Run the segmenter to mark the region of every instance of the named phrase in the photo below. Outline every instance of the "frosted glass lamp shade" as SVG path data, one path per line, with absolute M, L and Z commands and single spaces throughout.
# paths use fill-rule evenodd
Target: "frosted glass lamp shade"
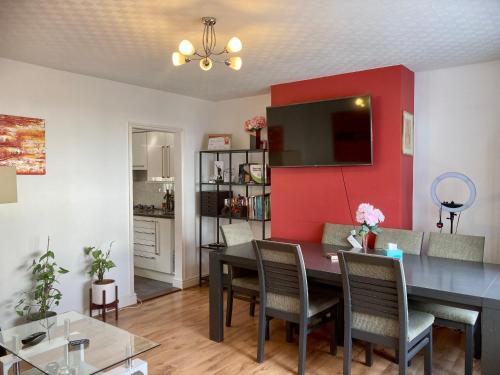
M 186 63 L 186 59 L 185 56 L 178 52 L 174 52 L 172 55 L 172 62 L 174 66 L 178 66 L 182 65 Z
M 235 56 L 236 57 L 232 57 L 226 61 L 226 65 L 227 65 L 232 69 L 237 71 L 241 69 L 242 65 L 242 61 L 241 57 Z
M 213 65 L 213 63 L 211 59 L 209 58 L 205 58 L 201 60 L 199 64 L 201 69 L 205 71 L 207 71 L 211 69 Z
M 187 56 L 193 55 L 195 51 L 195 49 L 193 45 L 190 41 L 186 40 L 182 40 L 179 45 L 179 52 L 184 55 Z
M 235 53 L 241 51 L 242 47 L 242 43 L 240 39 L 236 37 L 234 37 L 230 39 L 226 47 L 227 51 L 230 53 Z
M 10 167 L 0 166 L 0 203 L 13 203 L 17 202 L 17 190 L 16 167 Z

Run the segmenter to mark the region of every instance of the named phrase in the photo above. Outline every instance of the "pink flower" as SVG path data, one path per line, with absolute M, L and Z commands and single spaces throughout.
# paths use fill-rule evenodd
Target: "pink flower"
M 385 217 L 381 211 L 379 209 L 375 209 L 374 212 L 375 215 L 377 219 L 377 222 L 380 223 L 384 222 L 385 218 Z
M 266 121 L 265 117 L 261 116 L 256 116 L 251 119 L 245 121 L 244 126 L 244 130 L 248 132 L 254 132 L 254 131 L 262 129 L 266 127 Z
M 385 220 L 383 213 L 378 209 L 377 209 L 372 205 L 368 203 L 361 203 L 358 207 L 356 214 L 356 221 L 361 224 L 365 224 L 370 227 L 373 227 Z

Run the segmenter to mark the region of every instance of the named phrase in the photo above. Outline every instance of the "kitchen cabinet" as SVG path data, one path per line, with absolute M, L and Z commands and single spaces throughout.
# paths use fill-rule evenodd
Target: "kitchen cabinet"
M 134 216 L 134 266 L 140 268 L 170 274 L 174 273 L 174 219 L 167 219 Z
M 148 165 L 147 144 L 147 132 L 138 132 L 132 134 L 132 148 L 133 170 L 147 170 Z
M 147 136 L 147 156 L 148 160 L 147 175 L 148 181 L 155 181 L 174 176 L 174 135 L 169 133 L 161 132 L 149 132 Z

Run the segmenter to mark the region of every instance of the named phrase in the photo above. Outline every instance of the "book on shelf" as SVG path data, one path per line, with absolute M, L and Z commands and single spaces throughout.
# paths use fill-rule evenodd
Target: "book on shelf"
M 247 198 L 248 214 L 248 219 L 265 220 L 270 220 L 270 193 L 262 195 L 251 196 Z

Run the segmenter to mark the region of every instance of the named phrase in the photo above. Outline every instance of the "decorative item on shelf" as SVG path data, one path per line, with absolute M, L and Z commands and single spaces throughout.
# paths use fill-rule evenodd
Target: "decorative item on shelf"
M 50 236 L 47 242 L 46 250 L 38 259 L 34 259 L 29 269 L 35 282 L 33 289 L 23 293 L 24 295 L 18 302 L 16 306 L 16 311 L 20 316 L 24 316 L 28 320 L 33 321 L 48 318 L 57 314 L 51 310 L 54 306 L 59 306 L 62 296 L 61 291 L 54 286 L 59 283 L 57 275 L 66 274 L 70 271 L 57 265 L 55 261 L 55 253 L 50 250 Z
M 174 66 L 179 66 L 194 60 L 199 62 L 199 66 L 203 71 L 207 71 L 211 69 L 214 62 L 218 62 L 223 63 L 230 68 L 234 70 L 240 70 L 242 65 L 242 59 L 238 56 L 230 56 L 230 54 L 239 52 L 242 48 L 242 44 L 239 38 L 235 37 L 231 38 L 221 52 L 215 52 L 216 42 L 216 38 L 214 25 L 216 24 L 216 17 L 203 17 L 202 20 L 204 27 L 202 42 L 202 51 L 196 51 L 192 43 L 187 40 L 182 40 L 179 45 L 178 52 L 172 53 L 172 62 Z M 223 55 L 223 60 L 219 61 L 215 58 Z
M 231 148 L 231 141 L 232 135 L 230 134 L 209 134 L 208 137 L 207 149 L 210 150 L 230 150 Z
M 247 218 L 248 216 L 247 198 L 239 194 L 238 196 L 230 199 L 229 198 L 224 200 L 224 206 L 220 215 L 229 217 L 230 214 L 234 218 Z
M 248 184 L 253 182 L 250 172 L 250 164 L 248 163 L 244 163 L 239 165 L 239 183 L 242 184 Z
M 359 231 L 359 235 L 362 236 L 362 242 L 363 250 L 366 252 L 368 248 L 368 234 L 371 232 L 375 234 L 381 233 L 381 229 L 377 226 L 385 220 L 385 217 L 381 211 L 372 205 L 368 203 L 361 203 L 358 207 L 356 214 L 356 221 L 362 225 Z
M 262 164 L 254 163 L 244 163 L 239 165 L 239 169 L 238 182 L 242 184 L 261 184 L 269 182 L 269 169 L 267 165 L 263 168 Z
M 262 129 L 266 128 L 267 125 L 265 117 L 261 116 L 256 116 L 244 122 L 244 130 L 248 133 L 250 133 L 250 149 L 261 149 L 262 145 L 261 144 L 261 133 Z
M 237 175 L 235 179 L 234 170 L 234 168 L 228 168 L 224 169 L 224 183 L 234 182 L 238 182 L 238 177 Z
M 43 119 L 6 115 L 0 115 L 0 153 L 0 166 L 15 166 L 18 175 L 45 175 L 46 171 L 45 136 L 45 123 Z
M 90 309 L 89 313 L 92 317 L 92 311 L 96 309 L 102 309 L 102 317 L 104 322 L 106 319 L 106 308 L 111 307 L 115 308 L 115 318 L 118 319 L 118 287 L 113 279 L 104 279 L 105 273 L 116 266 L 114 262 L 110 259 L 110 254 L 113 242 L 111 242 L 107 251 L 104 251 L 98 248 L 91 246 L 84 247 L 85 254 L 89 256 L 91 260 L 88 274 L 92 277 L 96 276 L 98 280 L 94 280 L 90 289 L 89 290 L 89 305 Z
M 414 117 L 411 113 L 404 111 L 403 114 L 403 118 L 402 141 L 402 151 L 404 155 L 408 155 L 412 156 L 414 153 Z
M 223 174 L 224 168 L 224 162 L 220 160 L 216 160 L 218 161 L 214 161 L 214 171 L 215 181 L 219 183 L 223 182 L 224 180 Z

